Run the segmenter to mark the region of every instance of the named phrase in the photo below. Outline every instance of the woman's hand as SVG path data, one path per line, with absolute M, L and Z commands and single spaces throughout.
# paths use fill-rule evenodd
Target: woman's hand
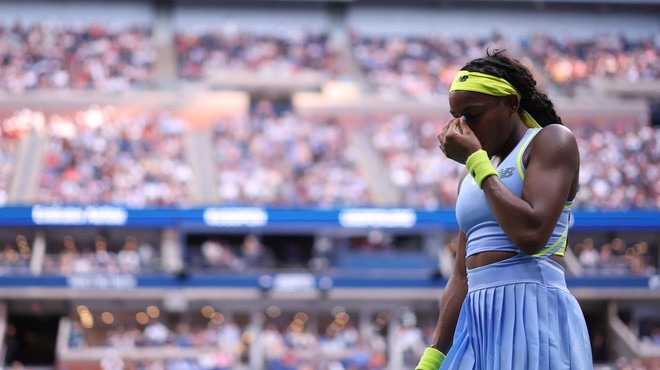
M 447 157 L 464 165 L 469 156 L 478 150 L 482 149 L 481 144 L 474 133 L 467 124 L 463 116 L 448 122 L 444 127 L 440 135 L 438 135 L 439 147 Z

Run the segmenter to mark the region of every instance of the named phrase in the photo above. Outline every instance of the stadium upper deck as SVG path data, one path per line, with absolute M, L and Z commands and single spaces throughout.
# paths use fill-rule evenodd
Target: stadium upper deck
M 430 173 L 451 171 L 441 161 L 421 162 L 411 142 L 383 153 L 378 142 L 364 139 L 391 136 L 419 142 L 446 118 L 446 89 L 454 71 L 469 58 L 482 54 L 486 47 L 505 47 L 524 58 L 554 97 L 568 124 L 583 133 L 586 162 L 584 204 L 604 208 L 650 208 L 658 206 L 657 174 L 654 168 L 657 130 L 647 129 L 651 116 L 647 100 L 655 99 L 658 90 L 658 24 L 654 17 L 635 7 L 624 12 L 550 6 L 551 10 L 495 8 L 487 4 L 472 10 L 454 5 L 406 8 L 404 20 L 394 17 L 404 9 L 358 3 L 336 11 L 315 4 L 251 7 L 170 4 L 153 8 L 143 2 L 124 7 L 114 2 L 109 6 L 88 2 L 80 7 L 41 3 L 37 6 L 3 2 L 4 23 L 0 37 L 3 53 L 0 105 L 4 112 L 3 134 L 7 137 L 2 179 L 7 203 L 24 203 L 160 205 L 215 204 L 318 205 L 402 205 L 425 208 L 450 205 L 456 176 L 448 176 L 437 191 Z M 226 103 L 195 105 L 206 93 L 219 89 L 241 89 L 234 99 L 255 103 L 264 97 L 291 102 L 288 115 L 250 111 L 245 104 L 219 111 Z M 614 155 L 622 166 L 630 160 L 649 170 L 608 178 L 597 160 L 603 155 Z M 285 128 L 309 123 L 309 130 L 291 143 L 272 127 Z M 208 194 L 199 183 L 199 168 L 209 168 L 213 176 L 210 195 L 195 199 L 194 193 Z M 324 184 L 305 169 L 322 165 L 332 168 L 333 180 Z M 237 185 L 238 173 L 250 174 L 260 186 L 249 189 Z M 290 159 L 287 171 L 274 171 L 267 157 Z M 194 132 L 214 125 L 217 138 L 213 144 Z M 124 159 L 116 163 L 95 159 L 93 153 L 115 153 Z M 265 152 L 258 148 L 278 143 L 291 146 L 290 152 Z M 613 136 L 592 135 L 592 127 L 605 127 L 618 133 Z M 145 136 L 167 138 L 169 143 L 149 146 Z M 158 169 L 147 153 L 171 159 Z M 415 126 L 421 111 L 431 107 L 420 132 Z M 20 141 L 36 140 L 36 151 L 21 149 Z M 91 193 L 84 200 L 76 189 L 83 182 Z M 248 168 L 229 168 L 249 158 L 256 162 Z M 613 96 L 619 90 L 637 97 L 632 101 Z M 327 134 L 326 142 L 312 143 L 308 138 Z M 349 189 L 348 177 L 365 179 Z M 259 194 L 263 188 L 279 189 L 273 194 Z M 465 18 L 484 25 L 475 30 Z M 142 132 L 127 128 L 138 124 L 145 128 Z M 314 106 L 332 110 L 331 116 L 318 110 Z M 28 106 L 37 113 L 15 111 Z M 250 130 L 236 129 L 251 121 Z M 560 36 L 550 36 L 557 28 L 562 30 Z M 313 194 L 301 194 L 302 189 L 312 189 Z M 624 153 L 642 153 L 633 159 Z M 354 194 L 343 200 L 338 194 Z

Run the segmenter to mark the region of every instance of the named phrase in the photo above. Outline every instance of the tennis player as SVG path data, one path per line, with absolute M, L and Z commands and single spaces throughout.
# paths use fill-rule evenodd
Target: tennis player
M 446 124 L 438 137 L 441 149 L 447 157 L 465 165 L 466 172 L 460 182 L 455 214 L 460 227 L 456 264 L 442 298 L 439 317 L 433 343 L 425 351 L 416 370 L 455 369 L 519 369 L 523 370 L 546 369 L 592 369 L 593 365 L 588 331 L 578 302 L 567 289 L 561 260 L 566 246 L 571 204 L 578 190 L 579 154 L 576 141 L 571 131 L 563 125 L 547 95 L 537 89 L 535 79 L 525 66 L 502 51 L 496 51 L 466 64 L 456 76 L 449 93 L 450 112 L 455 118 Z

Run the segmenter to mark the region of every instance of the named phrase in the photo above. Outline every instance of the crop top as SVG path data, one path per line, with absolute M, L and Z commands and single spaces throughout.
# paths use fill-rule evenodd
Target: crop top
M 491 210 L 484 192 L 476 183 L 472 177 L 467 175 L 461 184 L 456 205 L 456 215 L 459 226 L 466 234 L 467 239 L 466 246 L 466 257 L 485 251 L 501 251 L 520 252 L 519 248 L 513 243 L 497 222 Z M 520 198 L 526 169 L 523 164 L 522 158 L 526 148 L 534 137 L 542 129 L 538 128 L 529 128 L 511 153 L 497 166 L 498 176 L 504 185 Z M 569 225 L 571 202 L 567 201 L 548 242 L 534 257 L 557 255 L 563 256 L 566 247 L 567 233 Z

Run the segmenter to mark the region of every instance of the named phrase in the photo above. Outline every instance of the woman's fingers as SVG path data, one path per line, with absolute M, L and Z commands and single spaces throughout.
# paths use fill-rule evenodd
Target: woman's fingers
M 462 132 L 460 128 L 460 124 L 461 120 L 459 118 L 458 120 L 454 120 L 452 123 L 452 126 L 454 134 L 460 135 Z
M 462 134 L 463 133 L 462 129 L 459 125 L 461 120 L 457 118 L 451 120 L 444 125 L 442 131 L 438 136 L 439 147 L 445 155 L 449 157 L 448 152 L 447 154 L 446 147 L 447 141 L 452 140 L 453 136 Z
M 465 134 L 472 134 L 472 131 L 469 126 L 465 120 L 461 119 L 459 125 L 461 132 Z

